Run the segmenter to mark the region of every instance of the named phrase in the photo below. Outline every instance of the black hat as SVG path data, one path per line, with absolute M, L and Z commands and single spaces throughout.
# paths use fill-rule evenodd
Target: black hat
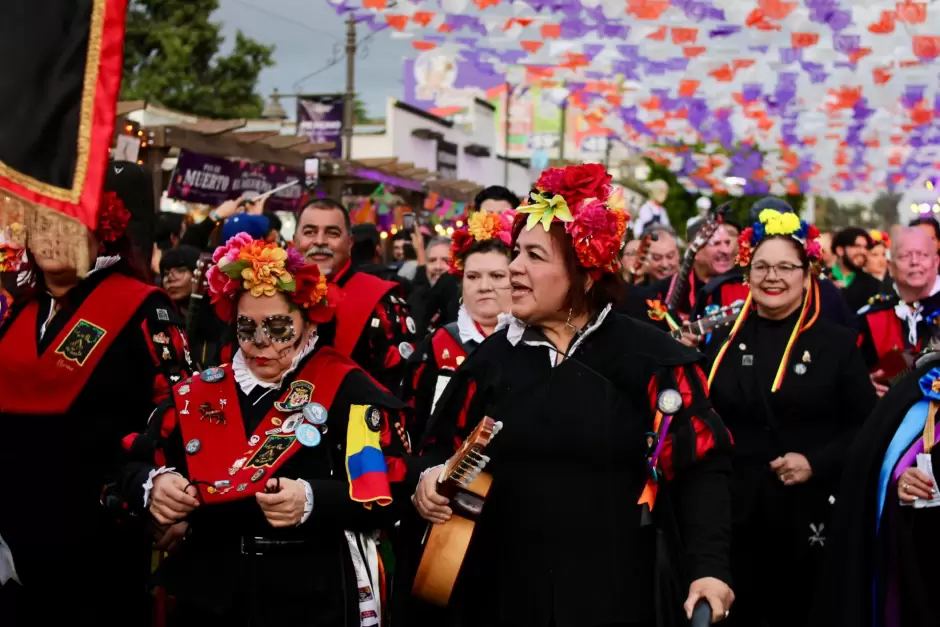
M 768 196 L 759 200 L 753 204 L 749 212 L 749 223 L 755 223 L 759 221 L 760 212 L 766 209 L 774 210 L 783 213 L 795 213 L 795 211 L 785 200 L 772 196 Z
M 191 271 L 195 271 L 200 257 L 200 250 L 194 247 L 186 245 L 182 245 L 178 247 L 165 250 L 162 255 L 160 261 L 160 273 L 164 274 L 171 269 L 176 268 L 186 268 Z
M 152 179 L 149 172 L 139 164 L 127 161 L 113 161 L 108 164 L 104 187 L 104 192 L 115 192 L 129 211 L 131 216 L 127 232 L 131 241 L 148 267 L 152 256 L 156 215 Z
M 381 242 L 380 234 L 375 224 L 371 223 L 363 223 L 352 226 L 352 232 L 353 240 L 355 244 L 367 242 L 371 243 L 373 247 L 378 246 Z

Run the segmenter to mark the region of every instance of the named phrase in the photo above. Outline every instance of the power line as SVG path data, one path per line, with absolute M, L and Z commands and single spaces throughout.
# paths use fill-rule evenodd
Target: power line
M 257 6 L 245 0 L 233 0 L 236 2 L 259 13 L 291 24 L 315 33 L 326 35 L 337 41 L 341 40 L 332 32 L 316 28 L 292 18 Z

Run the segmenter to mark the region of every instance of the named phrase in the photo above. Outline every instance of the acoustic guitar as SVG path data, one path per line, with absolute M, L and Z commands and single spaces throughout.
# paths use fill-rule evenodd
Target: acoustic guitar
M 704 336 L 719 328 L 733 324 L 742 310 L 744 305 L 744 300 L 737 300 L 729 305 L 722 307 L 717 311 L 703 316 L 697 320 L 683 324 L 682 326 L 670 332 L 675 339 L 681 340 L 684 334 L 690 334 L 700 336 Z
M 482 471 L 490 459 L 482 453 L 502 427 L 502 423 L 487 417 L 481 421 L 454 456 L 444 465 L 437 488 L 438 493 L 449 498 L 453 516 L 447 523 L 430 525 L 423 541 L 424 548 L 411 593 L 423 601 L 442 607 L 448 604 L 478 520 L 492 483 L 492 476 Z

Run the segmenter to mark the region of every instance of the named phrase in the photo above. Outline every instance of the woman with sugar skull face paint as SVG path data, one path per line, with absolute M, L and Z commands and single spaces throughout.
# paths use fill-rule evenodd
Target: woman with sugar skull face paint
M 297 621 L 340 627 L 359 626 L 361 613 L 382 614 L 376 532 L 396 521 L 397 486 L 403 478 L 406 442 L 399 401 L 375 384 L 356 364 L 324 344 L 341 291 L 298 254 L 241 234 L 216 251 L 208 277 L 212 301 L 221 319 L 233 322 L 238 348 L 231 365 L 208 369 L 176 386 L 172 400 L 153 414 L 148 431 L 135 438 L 130 450 L 137 460 L 125 469 L 122 482 L 130 500 L 163 525 L 188 525 L 186 539 L 156 573 L 154 582 L 176 598 L 181 624 L 270 624 Z M 269 573 L 271 577 L 232 577 L 246 568 Z M 276 594 L 280 585 L 293 580 L 291 595 Z

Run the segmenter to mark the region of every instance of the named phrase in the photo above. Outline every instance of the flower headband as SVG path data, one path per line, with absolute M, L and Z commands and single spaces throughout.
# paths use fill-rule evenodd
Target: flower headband
M 888 233 L 878 230 L 871 230 L 870 235 L 874 245 L 883 245 L 887 249 L 891 249 L 891 241 Z
M 474 245 L 479 242 L 497 239 L 507 246 L 511 248 L 511 234 L 515 211 L 506 211 L 499 214 L 485 211 L 476 211 L 467 219 L 467 228 L 453 233 L 449 259 L 450 273 L 462 276 L 464 267 L 464 261 Z
M 759 221 L 742 231 L 738 240 L 739 249 L 737 263 L 742 266 L 749 266 L 753 252 L 763 240 L 770 236 L 786 236 L 796 241 L 805 249 L 807 256 L 811 262 L 816 262 L 821 258 L 822 250 L 818 240 L 820 233 L 816 226 L 808 223 L 794 213 L 784 213 L 771 209 L 765 209 L 759 213 Z
M 213 266 L 207 271 L 208 288 L 211 295 L 211 301 L 221 319 L 228 321 L 233 317 L 235 296 L 241 291 L 250 293 L 252 297 L 271 296 L 282 291 L 291 304 L 300 308 L 308 320 L 320 323 L 328 322 L 332 317 L 339 291 L 327 282 L 326 277 L 321 274 L 316 264 L 307 264 L 301 254 L 292 248 L 286 250 L 264 240 L 254 240 L 246 233 L 240 233 L 230 239 L 213 253 Z
M 604 273 L 618 273 L 619 251 L 629 217 L 626 211 L 626 203 L 621 189 L 614 190 L 611 185 L 611 177 L 604 166 L 599 164 L 586 164 L 579 166 L 569 166 L 565 168 L 552 168 L 545 171 L 536 184 L 536 189 L 517 211 L 528 214 L 525 229 L 530 230 L 540 223 L 547 233 L 553 221 L 562 222 L 572 239 L 579 263 L 596 279 Z

